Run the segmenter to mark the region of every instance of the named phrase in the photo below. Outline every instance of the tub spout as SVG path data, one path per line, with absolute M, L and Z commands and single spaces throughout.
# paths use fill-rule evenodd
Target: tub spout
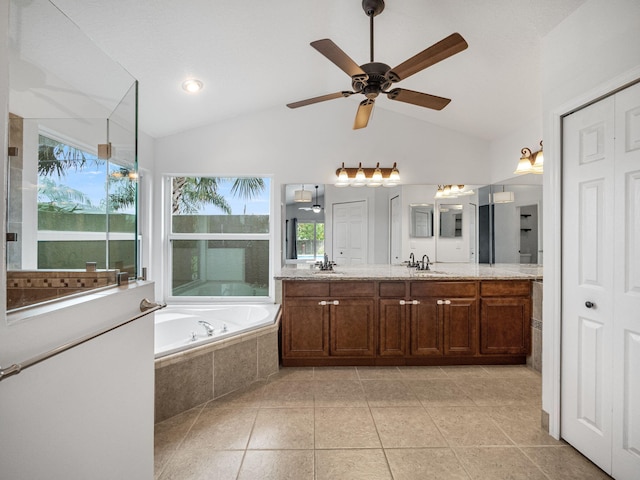
M 214 332 L 214 327 L 208 322 L 203 320 L 199 320 L 198 323 L 202 325 L 203 325 L 206 330 L 207 336 L 213 336 Z

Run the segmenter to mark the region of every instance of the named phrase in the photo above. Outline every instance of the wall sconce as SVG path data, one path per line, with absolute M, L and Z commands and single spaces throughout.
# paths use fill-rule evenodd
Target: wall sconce
M 540 140 L 540 150 L 532 153 L 530 149 L 525 147 L 521 151 L 521 157 L 518 163 L 517 168 L 514 172 L 514 174 L 529 174 L 527 173 L 539 174 L 543 174 L 543 164 L 544 160 L 543 153 L 543 142 Z
M 361 162 L 357 168 L 345 168 L 343 162 L 341 168 L 336 170 L 337 180 L 334 186 L 341 187 L 351 186 L 356 187 L 366 186 L 373 187 L 383 186 L 390 187 L 400 185 L 400 176 L 395 161 L 392 168 L 381 168 L 378 162 L 375 168 L 363 168 Z
M 456 198 L 462 196 L 472 195 L 475 193 L 472 189 L 468 189 L 467 185 L 456 184 L 454 185 L 438 185 L 437 191 L 434 198 L 438 199 L 441 198 Z
M 308 203 L 312 201 L 312 193 L 313 192 L 304 190 L 304 185 L 302 185 L 302 189 L 300 190 L 296 190 L 294 193 L 294 200 L 295 202 L 304 203 Z

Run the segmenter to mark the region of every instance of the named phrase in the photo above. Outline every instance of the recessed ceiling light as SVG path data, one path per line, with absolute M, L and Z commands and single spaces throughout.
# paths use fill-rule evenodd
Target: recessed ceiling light
M 182 84 L 182 88 L 186 91 L 190 93 L 195 93 L 199 91 L 203 88 L 203 84 L 202 81 L 195 79 L 190 79 L 186 81 Z

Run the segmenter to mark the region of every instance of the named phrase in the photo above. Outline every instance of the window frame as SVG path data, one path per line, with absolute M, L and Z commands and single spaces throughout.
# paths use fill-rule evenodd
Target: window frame
M 257 174 L 253 175 L 208 174 L 164 174 L 163 179 L 163 190 L 162 198 L 165 212 L 164 233 L 165 245 L 163 259 L 163 269 L 166 273 L 163 286 L 165 302 L 174 304 L 233 303 L 243 304 L 252 303 L 274 303 L 275 299 L 274 263 L 275 221 L 274 195 L 275 189 L 272 175 Z M 268 194 L 269 206 L 269 231 L 265 233 L 173 233 L 173 221 L 172 206 L 173 178 L 182 176 L 187 177 L 230 178 L 257 177 L 269 180 Z M 233 240 L 248 241 L 255 240 L 268 241 L 268 294 L 264 296 L 179 296 L 173 295 L 172 281 L 173 271 L 173 251 L 172 244 L 173 240 L 199 240 L 206 241 Z

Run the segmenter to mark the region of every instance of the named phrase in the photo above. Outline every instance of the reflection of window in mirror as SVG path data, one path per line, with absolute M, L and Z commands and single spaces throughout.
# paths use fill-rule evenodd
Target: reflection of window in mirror
M 314 261 L 322 259 L 324 254 L 324 223 L 316 222 L 313 221 L 309 222 L 306 221 L 297 223 L 296 234 L 296 257 L 294 258 Z
M 462 237 L 462 227 L 463 205 L 459 204 L 441 204 L 439 207 L 439 215 L 440 225 L 439 236 L 442 238 L 451 238 Z
M 426 238 L 433 237 L 433 211 L 434 213 L 433 205 L 429 204 L 410 204 L 410 236 L 417 238 Z

